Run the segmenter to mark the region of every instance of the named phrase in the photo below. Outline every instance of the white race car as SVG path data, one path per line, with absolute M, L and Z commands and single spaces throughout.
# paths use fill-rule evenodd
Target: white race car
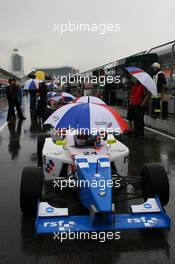
M 111 134 L 104 139 L 94 136 L 68 135 L 64 139 L 47 134 L 47 135 L 39 135 L 37 149 L 38 159 L 40 167 L 25 167 L 22 174 L 20 196 L 20 204 L 22 212 L 27 215 L 32 214 L 36 214 L 36 234 L 73 231 L 71 232 L 87 231 L 114 230 L 127 229 L 154 228 L 170 228 L 170 220 L 162 206 L 167 205 L 169 198 L 169 184 L 166 172 L 162 165 L 158 163 L 144 165 L 140 177 L 128 177 L 128 165 L 129 149 Z M 127 213 L 118 213 L 118 203 L 113 199 L 114 193 L 120 194 L 124 187 L 126 193 L 128 185 L 132 185 L 135 193 L 131 193 L 133 198 L 142 197 L 142 202 L 129 205 Z M 80 208 L 80 213 L 70 207 L 74 204 L 74 209 Z

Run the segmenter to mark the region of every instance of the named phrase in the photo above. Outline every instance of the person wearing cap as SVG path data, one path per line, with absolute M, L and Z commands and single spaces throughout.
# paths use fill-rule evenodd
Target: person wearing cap
M 155 82 L 157 89 L 157 96 L 152 95 L 151 98 L 151 113 L 152 117 L 156 117 L 154 118 L 160 117 L 161 107 L 161 101 L 162 95 L 166 86 L 167 82 L 164 74 L 161 70 L 160 64 L 157 62 L 156 62 L 151 65 L 151 69 L 152 71 L 151 76 Z

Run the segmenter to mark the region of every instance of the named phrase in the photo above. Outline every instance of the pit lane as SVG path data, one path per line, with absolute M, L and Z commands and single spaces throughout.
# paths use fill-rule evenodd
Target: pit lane
M 174 209 L 175 179 L 174 175 L 175 167 L 175 141 L 156 134 L 150 131 L 146 131 L 146 136 L 144 141 L 137 141 L 131 138 L 124 138 L 123 141 L 130 149 L 130 156 L 129 175 L 139 175 L 139 171 L 144 163 L 156 161 L 163 163 L 168 173 L 170 184 L 170 201 L 166 209 L 172 220 L 172 227 L 170 231 L 152 230 L 121 231 L 121 240 L 109 241 L 102 243 L 94 240 L 76 241 L 68 240 L 61 244 L 51 236 L 44 236 L 36 238 L 34 235 L 34 219 L 22 217 L 19 206 L 19 191 L 21 172 L 24 166 L 37 165 L 36 145 L 37 135 L 44 132 L 41 124 L 31 121 L 29 111 L 28 98 L 24 97 L 24 109 L 27 120 L 23 121 L 16 120 L 13 125 L 7 124 L 0 133 L 0 216 L 0 236 L 1 240 L 0 255 L 0 263 L 4 264 L 19 263 L 42 263 L 111 263 L 175 263 L 175 253 L 174 249 L 175 239 L 174 233 L 175 233 L 174 221 L 175 213 Z

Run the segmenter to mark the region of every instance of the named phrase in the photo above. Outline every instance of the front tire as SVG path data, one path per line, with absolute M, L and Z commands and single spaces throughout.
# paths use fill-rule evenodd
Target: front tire
M 142 184 L 141 185 L 142 189 L 142 193 L 145 200 L 147 200 L 147 199 L 155 196 L 156 195 L 158 196 L 162 205 L 163 206 L 167 205 L 169 200 L 169 182 L 167 174 L 164 167 L 163 167 L 161 163 L 152 163 L 148 164 L 145 164 L 141 171 L 141 176 L 143 180 Z
M 20 206 L 21 210 L 24 215 L 36 215 L 38 202 L 42 195 L 42 190 L 43 176 L 42 169 L 38 167 L 25 167 L 23 170 L 21 178 L 20 195 Z

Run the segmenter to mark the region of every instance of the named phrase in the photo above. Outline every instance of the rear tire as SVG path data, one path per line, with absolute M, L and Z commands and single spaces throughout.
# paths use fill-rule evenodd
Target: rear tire
M 145 164 L 141 171 L 141 176 L 143 180 L 142 184 L 141 185 L 142 189 L 142 193 L 145 200 L 147 200 L 147 199 L 155 196 L 156 195 L 158 196 L 162 205 L 163 206 L 167 205 L 169 200 L 169 182 L 167 174 L 164 167 L 163 167 L 161 163 L 152 163 L 148 164 Z
M 43 176 L 42 169 L 38 167 L 25 167 L 23 170 L 21 178 L 20 195 L 20 208 L 24 215 L 36 215 L 38 202 L 42 195 L 42 190 Z

